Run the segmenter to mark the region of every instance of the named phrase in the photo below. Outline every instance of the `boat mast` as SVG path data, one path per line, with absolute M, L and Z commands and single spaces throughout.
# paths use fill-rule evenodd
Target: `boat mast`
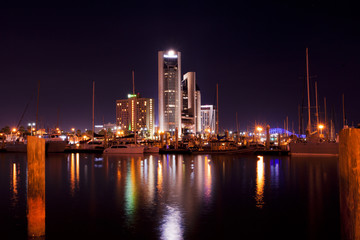
M 308 121 L 307 130 L 310 136 L 311 132 L 311 119 L 310 102 L 310 93 L 309 78 L 309 74 L 308 57 L 308 48 L 306 48 L 306 63 L 307 85 L 307 90 L 308 106 Z
M 35 133 L 36 135 L 36 131 L 38 130 L 38 120 L 39 104 L 39 99 L 40 83 L 40 79 L 38 82 L 38 88 L 37 101 L 37 105 L 36 118 L 35 129 Z
M 238 119 L 238 114 L 236 111 L 236 124 L 237 132 L 239 132 Z
M 137 122 L 137 118 L 136 109 L 132 117 L 134 118 L 134 127 L 133 125 L 134 133 L 134 143 L 137 144 L 137 137 L 136 130 Z M 133 97 L 135 94 L 135 87 L 134 74 L 134 70 L 132 70 L 132 75 L 133 91 Z M 134 100 L 131 101 L 133 101 L 133 105 L 135 105 L 136 107 Z M 136 102 L 137 100 L 137 95 L 136 97 Z M 132 111 L 134 111 L 133 109 Z
M 301 134 L 301 120 L 300 107 L 300 103 L 298 106 L 298 129 L 299 137 Z
M 216 133 L 218 136 L 219 132 L 219 108 L 218 93 L 218 84 L 216 84 L 216 102 L 217 100 L 216 107 Z
M 239 135 L 240 137 L 239 130 L 238 118 L 238 114 L 236 111 L 236 128 L 237 130 L 236 141 L 239 142 Z
M 134 70 L 132 70 L 132 76 L 133 90 L 133 94 L 135 94 L 135 88 L 134 75 Z
M 316 126 L 318 129 L 319 125 L 319 118 L 318 107 L 318 103 L 317 88 L 317 81 L 315 81 L 315 93 L 316 97 L 315 95 L 316 100 L 315 98 L 316 104 L 316 112 L 317 126 Z
M 94 129 L 95 131 L 94 127 L 95 123 L 94 114 L 94 103 L 95 87 L 95 81 L 93 81 L 93 89 L 92 104 L 92 141 L 94 137 Z
M 328 133 L 327 118 L 327 110 L 326 97 L 324 97 L 324 119 L 325 131 L 327 134 L 327 139 L 328 137 Z
M 345 109 L 344 96 L 344 92 L 342 95 L 342 100 L 343 114 L 343 128 L 345 128 L 346 124 Z

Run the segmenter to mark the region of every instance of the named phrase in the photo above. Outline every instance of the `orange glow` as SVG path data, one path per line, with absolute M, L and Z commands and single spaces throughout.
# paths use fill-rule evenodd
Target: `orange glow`
M 158 160 L 158 178 L 157 187 L 159 192 L 162 192 L 162 184 L 163 180 L 162 169 L 162 165 L 160 160 Z
M 325 125 L 319 124 L 318 128 L 321 130 L 325 127 L 323 126 Z
M 205 194 L 208 199 L 211 197 L 211 188 L 212 180 L 211 169 L 210 158 L 209 160 L 207 156 L 206 155 L 204 161 L 204 165 L 207 169 L 207 171 L 204 171 L 205 175 Z
M 119 183 L 121 178 L 121 173 L 120 168 L 118 165 L 117 172 L 117 177 Z
M 257 207 L 262 208 L 264 204 L 263 197 L 264 199 L 264 188 L 265 182 L 264 169 L 264 165 L 263 156 L 258 156 L 257 166 L 257 170 L 256 189 L 256 196 L 255 198 Z
M 40 138 L 28 136 L 28 141 L 27 151 L 28 167 L 28 180 L 27 203 L 28 236 L 33 237 L 39 237 L 45 235 L 45 140 Z
M 16 128 L 13 128 L 12 131 L 13 132 L 15 133 L 17 130 Z
M 76 177 L 75 182 L 76 180 L 77 189 L 79 186 L 79 167 L 80 169 L 79 164 L 79 153 L 76 153 Z
M 44 236 L 45 234 L 45 202 L 43 198 L 39 196 L 40 197 L 32 198 L 28 198 L 28 235 L 33 237 Z
M 12 178 L 13 182 L 13 191 L 14 195 L 17 195 L 18 191 L 17 188 L 18 183 L 17 185 L 17 176 L 16 165 L 17 164 L 13 163 L 13 180 Z
M 260 126 L 259 126 L 255 129 L 260 132 L 264 129 Z
M 71 154 L 70 171 L 70 190 L 72 195 L 74 195 L 75 189 L 75 154 L 73 154 L 75 153 Z

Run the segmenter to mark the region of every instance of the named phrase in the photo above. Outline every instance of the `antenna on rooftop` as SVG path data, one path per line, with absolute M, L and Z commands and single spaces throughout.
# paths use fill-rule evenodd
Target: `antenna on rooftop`
M 133 94 L 135 94 L 135 87 L 134 74 L 134 70 L 132 70 L 132 78 L 133 90 Z

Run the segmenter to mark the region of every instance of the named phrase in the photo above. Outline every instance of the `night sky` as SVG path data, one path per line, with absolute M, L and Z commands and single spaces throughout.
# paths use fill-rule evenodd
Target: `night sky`
M 126 97 L 132 90 L 131 70 L 135 68 L 135 89 L 144 97 L 155 98 L 157 107 L 157 52 L 161 50 L 174 49 L 182 52 L 182 74 L 195 70 L 202 97 L 202 104 L 216 104 L 216 83 L 219 83 L 220 119 L 220 129 L 235 129 L 235 116 L 237 111 L 241 130 L 253 127 L 255 121 L 275 127 L 283 127 L 283 121 L 288 115 L 290 128 L 298 129 L 298 105 L 302 102 L 306 72 L 305 63 L 305 48 L 309 48 L 309 64 L 312 87 L 317 80 L 321 117 L 324 109 L 324 97 L 327 98 L 328 118 L 333 108 L 337 128 L 342 124 L 341 98 L 344 92 L 346 114 L 349 124 L 360 122 L 359 99 L 360 85 L 360 16 L 354 4 L 348 1 L 338 1 L 337 5 L 326 1 L 278 1 L 217 2 L 182 1 L 152 2 L 119 1 L 112 3 L 83 2 L 79 3 L 53 2 L 41 3 L 27 2 L 3 3 L 0 8 L 0 79 L 1 83 L 0 106 L 0 127 L 17 125 L 28 103 L 29 105 L 20 124 L 26 126 L 28 122 L 35 122 L 36 110 L 37 85 L 40 80 L 39 118 L 43 127 L 55 127 L 59 115 L 59 125 L 65 131 L 73 127 L 82 130 L 91 129 L 92 115 L 92 81 L 95 81 L 95 124 L 115 122 L 115 101 Z M 314 89 L 312 89 L 312 102 L 314 107 Z

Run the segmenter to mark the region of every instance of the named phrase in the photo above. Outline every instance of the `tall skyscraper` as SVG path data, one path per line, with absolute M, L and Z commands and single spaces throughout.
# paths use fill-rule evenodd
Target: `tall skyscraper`
M 201 129 L 201 114 L 200 116 L 201 108 L 201 96 L 200 91 L 196 83 L 196 72 L 189 72 L 183 75 L 183 79 L 181 83 L 182 95 L 182 129 L 184 133 L 200 133 Z
M 128 99 L 116 100 L 116 125 L 122 129 L 127 130 L 141 132 L 144 136 L 152 137 L 154 132 L 154 109 L 153 105 L 154 101 L 152 98 L 142 98 L 137 94 L 128 94 Z
M 168 51 L 158 51 L 158 94 L 159 108 L 158 106 L 159 114 L 159 123 L 160 131 L 167 131 L 174 132 L 177 127 L 180 136 L 181 132 L 181 111 L 182 107 L 181 94 L 181 52 L 170 50 Z

